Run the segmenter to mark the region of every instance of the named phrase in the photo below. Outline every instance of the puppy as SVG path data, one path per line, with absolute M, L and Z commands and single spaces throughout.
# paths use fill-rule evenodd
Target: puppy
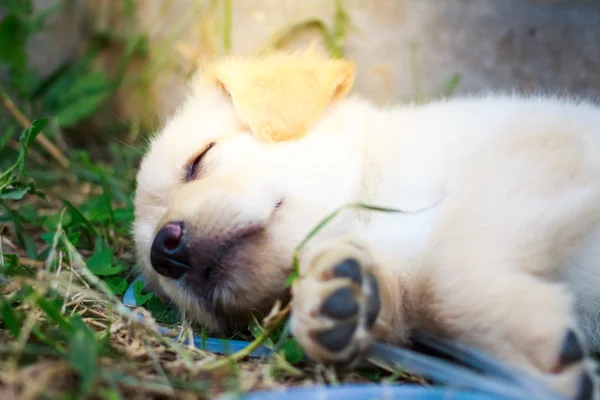
M 374 338 L 404 345 L 413 331 L 427 331 L 472 345 L 536 376 L 570 398 L 599 399 L 590 352 L 600 350 L 600 109 L 592 104 L 559 98 L 494 95 L 433 102 L 426 105 L 378 107 L 350 93 L 356 71 L 351 61 L 321 58 L 311 50 L 301 53 L 277 53 L 255 58 L 232 57 L 203 66 L 191 82 L 188 98 L 154 139 L 139 168 L 134 233 L 141 271 L 188 316 L 214 331 L 229 331 L 244 325 L 252 312 L 267 312 L 276 299 L 292 300 L 291 330 L 313 360 L 328 363 L 351 363 L 360 358 Z M 325 216 L 351 203 L 363 203 L 404 211 L 393 213 L 346 208 L 311 239 L 301 253 L 300 276 L 289 291 L 285 283 L 292 270 L 292 256 L 297 246 Z

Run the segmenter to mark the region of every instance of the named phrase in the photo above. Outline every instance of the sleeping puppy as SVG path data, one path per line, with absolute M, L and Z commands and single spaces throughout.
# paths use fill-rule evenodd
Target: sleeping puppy
M 488 96 L 434 102 L 429 104 L 380 108 L 350 93 L 356 71 L 351 61 L 322 58 L 310 50 L 300 53 L 277 53 L 255 58 L 232 57 L 203 66 L 190 84 L 189 97 L 152 142 L 139 170 L 134 233 L 141 271 L 188 316 L 214 331 L 230 331 L 246 324 L 251 313 L 269 311 L 276 299 L 292 301 L 291 329 L 311 359 L 325 363 L 351 363 L 360 358 L 374 339 L 406 344 L 412 332 L 426 331 L 475 346 L 542 379 L 569 398 L 598 399 L 598 388 L 590 353 L 600 349 L 600 108 L 588 103 L 549 97 Z M 302 251 L 300 275 L 289 291 L 285 283 L 292 270 L 293 251 L 312 229 L 331 212 L 357 202 L 405 211 L 398 213 L 374 212 L 359 208 L 347 208 L 322 229 Z

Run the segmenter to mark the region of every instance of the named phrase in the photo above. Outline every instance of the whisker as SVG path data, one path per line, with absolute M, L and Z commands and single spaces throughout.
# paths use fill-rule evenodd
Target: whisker
M 159 123 L 162 128 L 163 124 L 163 123 L 161 115 L 160 110 L 158 99 L 156 99 L 156 106 L 155 104 L 156 110 L 156 114 L 158 118 Z
M 125 142 L 124 142 L 109 134 L 108 134 L 111 138 L 117 142 L 126 146 L 140 154 L 140 155 L 144 155 L 144 153 L 139 149 Z
M 130 124 L 126 121 L 114 113 L 112 113 L 112 115 L 125 125 L 132 131 L 148 145 L 150 145 L 150 141 L 137 130 Z
M 112 115 L 129 128 L 135 133 L 138 135 L 140 135 L 140 132 L 137 130 L 133 128 L 133 126 L 123 119 L 114 113 L 112 113 Z

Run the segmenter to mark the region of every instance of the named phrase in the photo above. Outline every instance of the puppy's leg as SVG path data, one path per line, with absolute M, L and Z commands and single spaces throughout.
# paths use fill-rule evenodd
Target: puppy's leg
M 513 201 L 495 202 L 494 209 L 486 209 L 483 202 L 469 204 L 466 198 L 454 206 L 450 204 L 429 251 L 413 279 L 407 300 L 408 316 L 421 330 L 435 332 L 480 348 L 513 365 L 538 377 L 560 392 L 572 398 L 583 399 L 598 399 L 598 383 L 587 341 L 580 328 L 575 308 L 576 288 L 561 278 L 560 270 L 565 268 L 577 243 L 591 231 L 590 223 L 596 224 L 594 214 L 581 212 L 581 202 L 543 201 L 536 199 L 528 204 L 523 193 Z
M 351 239 L 339 239 L 317 252 L 304 265 L 301 276 L 293 286 L 291 323 L 292 331 L 312 360 L 328 364 L 338 364 L 351 365 L 358 361 L 374 338 L 388 338 L 391 323 L 401 318 L 401 311 L 394 309 L 395 305 L 401 304 L 401 294 L 394 285 L 374 263 L 367 249 Z M 394 338 L 400 342 L 406 339 L 406 329 L 399 329 L 394 332 Z
M 494 355 L 500 359 L 537 377 L 570 398 L 585 399 L 598 399 L 597 379 L 594 375 L 595 364 L 590 357 L 586 342 L 574 317 L 574 297 L 564 285 L 550 282 L 523 273 L 507 271 L 485 272 L 480 269 L 464 269 L 464 264 L 450 273 L 450 264 L 439 268 L 434 277 L 426 280 L 420 280 L 420 284 L 411 295 L 410 303 L 415 306 L 413 315 L 417 325 L 422 330 L 437 333 L 473 346 Z

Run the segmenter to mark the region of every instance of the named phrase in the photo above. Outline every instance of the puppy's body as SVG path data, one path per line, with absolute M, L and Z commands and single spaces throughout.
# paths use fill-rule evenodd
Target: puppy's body
M 590 378 L 584 343 L 600 351 L 600 132 L 600 110 L 593 105 L 560 99 L 494 96 L 438 102 L 423 106 L 378 108 L 356 97 L 343 98 L 350 78 L 345 68 L 341 79 L 310 79 L 311 73 L 320 76 L 329 64 L 294 75 L 295 69 L 274 68 L 268 58 L 258 61 L 257 68 L 306 85 L 303 95 L 330 89 L 334 101 L 322 110 L 290 92 L 273 105 L 273 115 L 316 113 L 301 137 L 288 140 L 295 127 L 286 125 L 285 118 L 268 126 L 270 131 L 287 133 L 284 142 L 265 142 L 264 121 L 246 120 L 260 101 L 245 110 L 245 99 L 224 77 L 197 79 L 189 100 L 155 140 L 141 167 L 136 198 L 136 239 L 142 268 L 184 311 L 215 330 L 233 326 L 254 310 L 267 310 L 274 299 L 287 297 L 284 283 L 291 270 L 292 251 L 320 220 L 339 207 L 356 202 L 398 209 L 407 213 L 388 213 L 346 209 L 311 241 L 302 255 L 302 274 L 292 291 L 292 329 L 310 356 L 319 361 L 345 362 L 361 354 L 374 337 L 404 344 L 415 329 L 429 330 L 477 346 L 545 380 L 566 395 L 593 395 L 596 385 Z M 173 273 L 179 264 L 152 265 L 159 230 L 175 220 L 184 230 L 175 236 L 184 252 L 174 257 L 188 266 L 182 273 Z M 191 161 L 212 142 L 216 143 L 203 159 L 201 174 L 185 180 Z M 286 91 L 284 84 L 265 88 Z M 298 112 L 293 103 L 309 104 Z
M 512 266 L 522 268 L 548 281 L 564 282 L 577 297 L 577 305 L 583 324 L 594 347 L 600 350 L 600 214 L 600 182 L 600 111 L 592 105 L 557 99 L 488 96 L 480 98 L 461 99 L 418 107 L 378 111 L 354 134 L 364 137 L 355 140 L 364 147 L 359 194 L 352 200 L 405 210 L 408 214 L 371 213 L 358 223 L 352 234 L 369 247 L 377 264 L 388 270 L 417 277 L 427 262 L 442 257 L 442 251 L 448 251 L 465 258 L 450 269 L 458 276 L 472 258 L 485 273 L 494 274 L 494 269 Z M 340 114 L 355 115 L 359 112 L 337 110 Z M 488 288 L 497 280 L 490 274 Z M 358 124 L 350 119 L 348 128 Z M 429 208 L 416 214 L 409 211 Z M 517 310 L 519 299 L 514 299 Z

